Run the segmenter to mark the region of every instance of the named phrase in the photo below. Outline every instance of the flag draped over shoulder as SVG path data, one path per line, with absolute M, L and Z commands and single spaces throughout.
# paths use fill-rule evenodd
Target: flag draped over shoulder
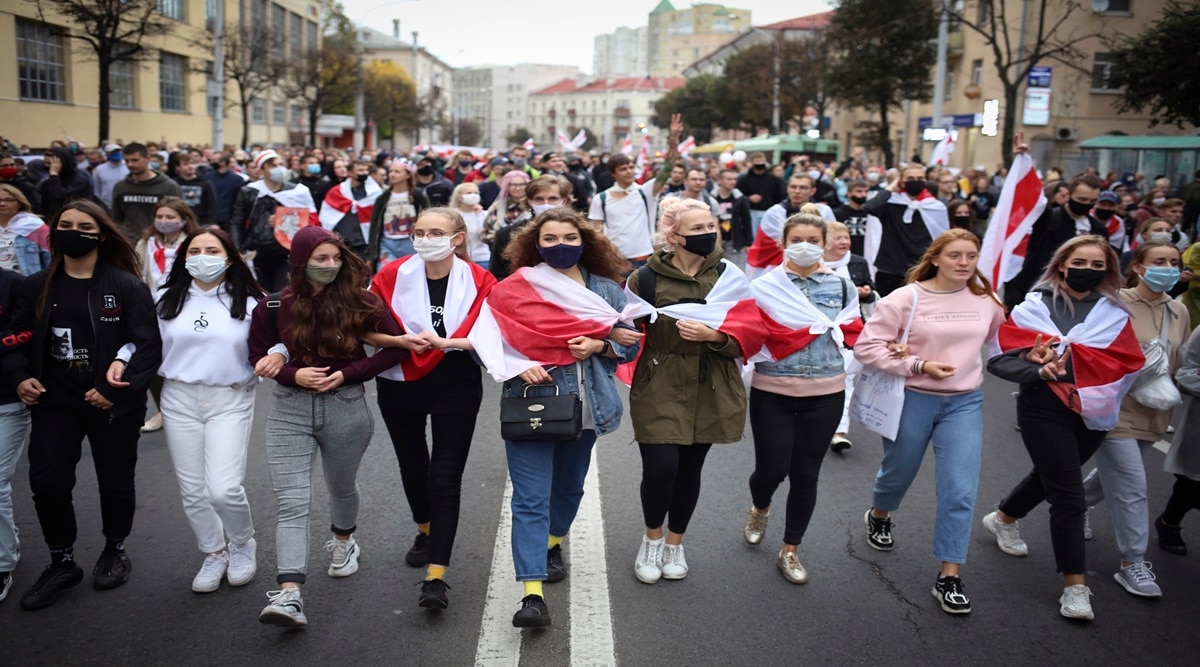
M 1053 322 L 1049 308 L 1043 299 L 1050 297 L 1042 292 L 1029 292 L 1024 301 L 1016 307 L 990 344 L 991 356 L 1032 347 L 1039 334 L 1044 341 L 1052 337 L 1059 339 L 1058 349 L 1060 353 L 1070 349 L 1075 383 L 1053 382 L 1047 383 L 1068 407 L 1080 414 L 1089 429 L 1107 431 L 1116 427 L 1122 401 L 1146 361 L 1126 312 L 1104 297 L 1098 301 L 1083 321 L 1064 333 Z
M 825 333 L 832 332 L 833 338 L 844 347 L 852 347 L 863 329 L 863 325 L 857 291 L 852 287 L 847 290 L 848 299 L 842 310 L 832 320 L 808 300 L 796 284 L 792 282 L 784 267 L 780 266 L 750 283 L 750 287 L 761 313 L 766 335 L 765 341 L 759 352 L 749 359 L 750 363 L 778 361 L 800 350 Z M 838 279 L 836 275 L 831 275 L 830 279 Z
M 364 184 L 366 194 L 363 198 L 357 201 L 353 199 L 351 180 L 347 179 L 328 192 L 320 208 L 319 219 L 322 227 L 333 230 L 347 213 L 354 212 L 361 225 L 369 225 L 373 208 L 374 202 L 382 192 L 382 188 L 372 178 L 368 177 Z
M 950 228 L 948 213 L 945 205 L 927 192 L 923 192 L 916 200 L 903 192 L 893 192 L 889 199 L 888 205 L 901 205 L 907 207 L 902 218 L 903 224 L 912 224 L 915 214 L 918 210 L 932 240 Z M 868 262 L 873 277 L 875 273 L 875 264 L 882 239 L 882 223 L 876 216 L 868 215 L 864 241 L 864 256 Z
M 1047 203 L 1042 183 L 1033 167 L 1033 160 L 1028 154 L 1020 153 L 1014 159 L 1001 191 L 996 208 L 982 244 L 979 261 L 979 270 L 989 278 L 996 289 L 1017 276 L 1021 271 L 1027 252 L 1028 239 L 1034 224 L 1044 211 Z

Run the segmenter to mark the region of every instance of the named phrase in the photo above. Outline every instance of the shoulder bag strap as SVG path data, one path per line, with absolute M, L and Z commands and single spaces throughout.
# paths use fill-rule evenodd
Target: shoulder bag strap
M 914 284 L 912 288 L 913 296 L 913 301 L 911 310 L 908 316 L 906 325 L 899 343 L 907 343 L 915 314 L 918 304 L 918 295 L 917 288 Z

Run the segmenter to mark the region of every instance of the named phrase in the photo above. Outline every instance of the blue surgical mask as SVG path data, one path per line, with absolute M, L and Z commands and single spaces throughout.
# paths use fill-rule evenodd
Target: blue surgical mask
M 155 161 L 151 161 L 149 164 L 149 168 L 156 171 L 160 169 L 161 165 L 160 163 Z
M 107 155 L 108 160 L 114 162 L 119 162 L 123 160 L 123 153 L 120 151 L 115 151 Z
M 1147 267 L 1145 272 L 1142 277 L 1148 287 L 1153 291 L 1157 293 L 1163 293 L 1167 292 L 1177 284 L 1180 278 L 1180 269 L 1176 267 Z
M 310 164 L 306 166 L 306 172 L 311 175 L 317 175 L 321 173 L 321 166 L 318 164 Z

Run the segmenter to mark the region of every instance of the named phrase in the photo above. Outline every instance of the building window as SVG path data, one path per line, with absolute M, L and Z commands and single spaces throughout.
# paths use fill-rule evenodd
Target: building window
M 164 111 L 186 111 L 186 86 L 185 82 L 186 62 L 184 56 L 163 52 L 160 56 L 160 108 Z
M 286 33 L 287 12 L 281 5 L 271 5 L 271 28 L 275 38 L 273 45 L 272 56 L 278 60 L 283 60 L 285 56 L 284 50 L 286 43 L 285 37 Z
M 21 99 L 65 102 L 65 74 L 63 37 L 55 35 L 49 25 L 17 19 L 16 23 L 19 94 Z
M 299 59 L 302 53 L 304 40 L 304 20 L 300 15 L 294 14 L 290 14 L 289 18 L 290 22 L 289 29 L 289 40 L 292 59 Z
M 971 82 L 976 85 L 981 85 L 982 81 L 983 67 L 983 59 L 975 59 L 972 64 L 972 71 Z
M 253 0 L 252 9 L 252 24 L 255 26 L 265 26 L 267 19 L 267 0 Z
M 1097 13 L 1104 13 L 1127 14 L 1131 13 L 1132 0 L 1108 0 L 1105 2 L 1093 2 L 1092 6 Z
M 210 30 L 214 30 L 220 4 L 223 0 L 205 0 L 205 21 L 206 29 Z
M 946 100 L 952 99 L 956 78 L 956 74 L 955 70 L 950 70 L 948 69 L 946 73 L 944 96 Z
M 135 64 L 130 61 L 120 61 L 111 64 L 109 71 L 110 95 L 109 99 L 111 108 L 116 109 L 134 109 L 134 76 Z
M 183 21 L 185 16 L 185 7 L 184 0 L 158 0 L 158 11 L 165 17 L 178 21 Z
M 318 38 L 319 28 L 317 23 L 312 21 L 307 21 L 307 51 L 315 53 L 318 49 Z
M 284 103 L 277 102 L 273 105 L 272 114 L 272 123 L 275 125 L 286 125 L 286 104 Z
M 266 124 L 266 103 L 264 99 L 256 98 L 251 100 L 251 122 L 257 124 Z
M 1094 56 L 1091 87 L 1092 91 L 1101 92 L 1119 92 L 1119 88 L 1114 87 L 1109 81 L 1111 77 L 1113 64 L 1111 59 L 1111 55 L 1107 53 L 1096 53 Z

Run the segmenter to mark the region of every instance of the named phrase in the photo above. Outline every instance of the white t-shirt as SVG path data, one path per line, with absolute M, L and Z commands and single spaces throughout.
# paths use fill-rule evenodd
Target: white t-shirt
M 18 235 L 6 227 L 0 227 L 0 268 L 19 272 L 19 262 L 15 247 L 15 241 Z
M 593 198 L 588 218 L 592 220 L 604 221 L 604 233 L 625 258 L 634 258 L 647 256 L 653 252 L 652 240 L 653 224 L 657 217 L 657 202 L 653 191 L 655 180 L 651 179 L 640 186 L 634 186 L 640 189 L 644 197 L 636 192 L 629 193 L 622 197 L 616 197 L 611 189 Z
M 490 258 L 490 247 L 482 241 L 480 237 L 488 211 L 484 210 L 476 212 L 466 212 L 459 210 L 467 225 L 467 248 L 470 259 L 474 262 L 487 262 Z

